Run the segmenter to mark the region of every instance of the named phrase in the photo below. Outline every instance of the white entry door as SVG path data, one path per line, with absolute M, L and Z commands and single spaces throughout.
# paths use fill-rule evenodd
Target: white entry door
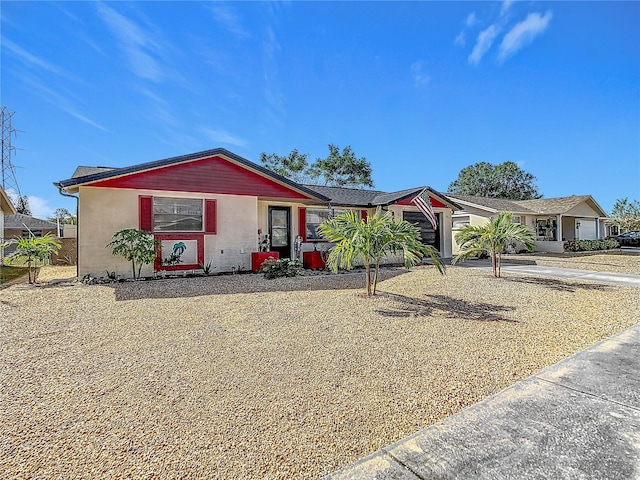
M 597 239 L 596 219 L 588 219 L 582 218 L 580 219 L 576 219 L 576 238 L 582 240 L 592 240 Z

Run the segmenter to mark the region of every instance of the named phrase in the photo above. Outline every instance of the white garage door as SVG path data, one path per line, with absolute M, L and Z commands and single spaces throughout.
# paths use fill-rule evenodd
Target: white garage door
M 590 240 L 597 239 L 596 224 L 596 219 L 586 219 L 582 218 L 576 220 L 576 230 L 578 239 L 583 240 Z

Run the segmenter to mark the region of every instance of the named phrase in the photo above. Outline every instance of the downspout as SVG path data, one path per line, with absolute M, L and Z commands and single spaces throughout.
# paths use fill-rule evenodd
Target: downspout
M 76 201 L 76 277 L 79 277 L 79 238 L 80 232 L 79 223 L 79 197 L 64 191 L 60 183 L 53 183 L 58 189 L 60 194 L 63 196 L 75 199 Z

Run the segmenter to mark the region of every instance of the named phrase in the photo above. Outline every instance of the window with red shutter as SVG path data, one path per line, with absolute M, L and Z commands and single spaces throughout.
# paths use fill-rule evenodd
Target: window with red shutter
M 205 200 L 205 233 L 210 234 L 217 234 L 217 204 L 216 200 Z
M 153 201 L 151 196 L 147 196 L 139 195 L 139 229 L 145 231 L 152 232 L 153 216 Z

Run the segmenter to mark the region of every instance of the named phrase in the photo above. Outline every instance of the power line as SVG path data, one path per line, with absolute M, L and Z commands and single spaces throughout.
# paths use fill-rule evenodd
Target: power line
M 12 143 L 12 137 L 16 136 L 16 131 L 12 126 L 12 118 L 15 113 L 4 106 L 0 106 L 1 128 L 1 155 L 0 164 L 2 188 L 6 191 L 12 190 L 19 197 L 21 195 L 16 176 L 16 167 L 12 162 L 11 158 L 16 149 Z

